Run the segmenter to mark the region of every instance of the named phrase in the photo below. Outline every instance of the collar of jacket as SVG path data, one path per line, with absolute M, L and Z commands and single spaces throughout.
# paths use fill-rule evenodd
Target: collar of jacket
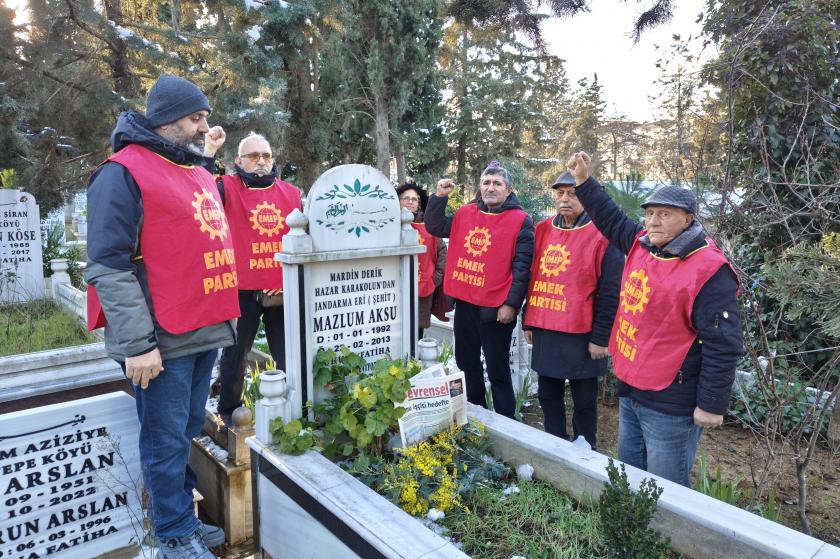
M 114 153 L 130 144 L 137 144 L 142 146 L 178 165 L 193 165 L 205 167 L 210 163 L 214 162 L 214 158 L 208 158 L 190 151 L 167 140 L 158 134 L 152 129 L 144 115 L 132 110 L 120 114 L 116 125 L 110 138 Z
M 562 215 L 558 214 L 557 213 L 555 217 L 552 222 L 554 226 L 558 227 L 562 229 L 570 229 L 580 227 L 586 224 L 591 220 L 585 210 L 575 221 L 572 226 L 566 226 Z
M 479 195 L 476 201 L 478 207 L 481 211 L 489 213 L 501 213 L 501 212 L 513 209 L 521 209 L 521 206 L 515 194 L 511 192 L 503 203 L 499 206 L 492 209 L 488 208 Z
M 661 257 L 670 258 L 677 257 L 683 259 L 705 243 L 706 234 L 704 229 L 696 219 L 691 224 L 676 237 L 663 247 L 659 248 L 652 244 L 647 234 L 643 235 L 639 240 L 641 245 L 655 255 Z
M 269 186 L 275 182 L 276 178 L 276 166 L 273 166 L 271 172 L 262 176 L 247 172 L 237 165 L 235 165 L 234 168 L 236 173 L 243 181 L 247 188 L 261 188 Z

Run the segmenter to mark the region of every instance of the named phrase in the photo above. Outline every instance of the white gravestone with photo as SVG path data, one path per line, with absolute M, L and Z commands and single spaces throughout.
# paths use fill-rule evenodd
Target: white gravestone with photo
M 381 172 L 366 165 L 344 165 L 329 170 L 318 178 L 309 193 L 303 214 L 294 211 L 286 220 L 292 230 L 283 238 L 283 250 L 275 257 L 283 264 L 286 361 L 286 403 L 272 411 L 257 403 L 257 437 L 268 432 L 260 426 L 277 415 L 302 416 L 304 403 L 315 400 L 312 370 L 315 355 L 319 348 L 337 348 L 344 345 L 365 359 L 369 370 L 375 361 L 384 357 L 398 358 L 415 354 L 417 325 L 417 254 L 425 251 L 411 225 L 412 215 L 401 211 L 395 189 Z
M 0 190 L 0 303 L 23 302 L 44 297 L 44 282 L 39 209 L 34 197 L 30 194 L 19 190 Z
M 140 503 L 140 467 L 138 447 L 139 428 L 132 397 L 120 392 L 11 413 L 3 416 L 0 429 L 0 556 L 4 559 L 30 559 L 56 556 L 62 559 L 86 559 L 122 551 L 121 556 L 134 557 L 144 534 Z

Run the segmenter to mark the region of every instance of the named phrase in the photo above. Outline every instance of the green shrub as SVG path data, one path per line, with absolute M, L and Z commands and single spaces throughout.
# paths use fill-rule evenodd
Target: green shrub
M 648 526 L 657 508 L 657 501 L 662 492 L 653 479 L 643 479 L 638 492 L 631 491 L 623 462 L 617 469 L 613 460 L 609 459 L 607 470 L 609 479 L 600 497 L 600 507 L 601 527 L 608 553 L 608 557 L 616 559 L 654 559 L 667 557 L 670 541 Z

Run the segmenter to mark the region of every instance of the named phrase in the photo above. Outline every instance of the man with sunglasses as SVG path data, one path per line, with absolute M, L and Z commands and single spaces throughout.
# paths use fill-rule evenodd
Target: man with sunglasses
M 230 427 L 232 412 L 240 406 L 247 359 L 262 319 L 270 352 L 278 368 L 284 368 L 285 358 L 284 321 L 282 299 L 283 281 L 281 263 L 274 260 L 274 255 L 282 250 L 282 237 L 290 230 L 285 220 L 294 209 L 301 209 L 301 193 L 296 187 L 279 179 L 271 148 L 265 137 L 252 132 L 239 143 L 235 164 L 235 174 L 218 177 L 217 184 L 232 234 L 236 266 L 239 282 L 239 303 L 241 315 L 237 324 L 237 343 L 223 350 L 220 365 L 220 395 L 218 411 L 223 421 Z M 204 155 L 214 155 L 219 146 L 212 142 L 207 142 Z

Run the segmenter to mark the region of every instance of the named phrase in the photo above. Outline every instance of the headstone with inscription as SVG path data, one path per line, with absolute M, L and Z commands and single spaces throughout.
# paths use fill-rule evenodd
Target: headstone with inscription
M 39 209 L 35 199 L 31 194 L 18 190 L 0 190 L 0 303 L 23 302 L 44 297 L 44 282 Z
M 0 421 L 0 559 L 39 559 L 45 557 L 91 559 L 108 553 L 110 557 L 135 557 L 144 533 L 140 503 L 140 466 L 138 448 L 139 430 L 132 397 L 120 392 L 7 414 Z
M 410 225 L 411 213 L 401 211 L 395 189 L 380 171 L 366 165 L 345 165 L 328 170 L 312 186 L 304 209 L 305 217 L 298 212 L 290 215 L 288 220 L 291 230 L 283 239 L 283 250 L 276 258 L 283 263 L 287 390 L 291 417 L 300 417 L 303 403 L 317 398 L 313 391 L 312 370 L 314 357 L 319 348 L 337 348 L 344 345 L 366 359 L 368 369 L 379 359 L 388 356 L 396 358 L 415 354 L 417 323 L 417 255 L 426 249 L 418 243 L 417 232 Z

